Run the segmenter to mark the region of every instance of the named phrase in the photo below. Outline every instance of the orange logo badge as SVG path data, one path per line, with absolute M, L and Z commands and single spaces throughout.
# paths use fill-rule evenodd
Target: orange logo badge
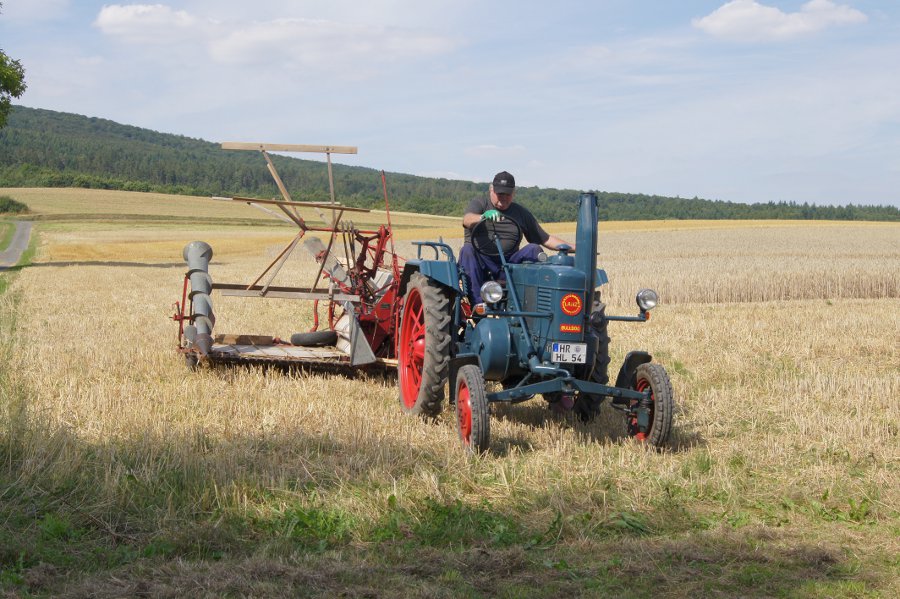
M 582 308 L 582 300 L 580 296 L 572 293 L 564 295 L 561 301 L 561 308 L 564 314 L 571 316 L 574 316 L 580 313 Z
M 560 324 L 560 333 L 580 333 L 582 328 L 580 324 Z

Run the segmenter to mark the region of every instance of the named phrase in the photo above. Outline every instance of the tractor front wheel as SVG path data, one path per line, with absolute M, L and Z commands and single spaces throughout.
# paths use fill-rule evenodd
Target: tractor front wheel
M 484 382 L 483 374 L 479 366 L 472 364 L 461 366 L 458 372 L 455 383 L 456 387 L 456 407 L 459 437 L 465 448 L 472 453 L 482 453 L 488 450 L 490 434 L 490 418 L 489 407 Z
M 451 338 L 450 331 L 451 312 L 449 296 L 441 287 L 420 273 L 413 273 L 405 293 L 399 330 L 397 353 L 401 410 L 406 413 L 432 417 L 441 413 L 444 396 L 444 385 L 448 376 Z
M 637 406 L 637 401 L 633 404 L 626 422 L 628 436 L 657 447 L 663 446 L 668 439 L 672 428 L 674 409 L 674 393 L 668 374 L 662 365 L 655 363 L 647 363 L 639 365 L 636 372 L 634 389 L 642 392 L 650 389 L 649 426 L 643 430 L 639 423 L 638 414 L 634 411 Z

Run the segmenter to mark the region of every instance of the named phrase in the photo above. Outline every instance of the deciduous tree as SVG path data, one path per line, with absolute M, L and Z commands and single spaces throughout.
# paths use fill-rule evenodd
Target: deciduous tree
M 12 59 L 0 48 L 0 127 L 4 127 L 11 105 L 11 97 L 19 98 L 24 92 L 26 87 L 24 79 L 24 70 L 19 60 Z M 0 9 L 2 9 L 2 3 L 0 3 Z

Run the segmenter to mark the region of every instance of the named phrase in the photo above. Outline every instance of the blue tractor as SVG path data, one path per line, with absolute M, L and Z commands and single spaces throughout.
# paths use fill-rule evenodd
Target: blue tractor
M 491 221 L 483 220 L 475 228 L 494 243 L 503 268 L 499 278 L 485 282 L 481 289 L 482 303 L 469 306 L 469 278 L 458 266 L 451 248 L 443 242 L 418 242 L 418 259 L 407 261 L 401 277 L 399 292 L 402 303 L 396 337 L 401 409 L 406 413 L 435 418 L 443 409 L 445 384 L 449 382 L 450 401 L 456 408 L 460 441 L 471 452 L 487 451 L 490 441 L 490 404 L 496 402 L 519 403 L 540 394 L 555 410 L 572 410 L 585 422 L 596 416 L 603 401 L 624 412 L 627 435 L 654 446 L 664 446 L 672 429 L 674 406 L 673 390 L 667 372 L 645 351 L 631 351 L 625 358 L 613 385 L 609 385 L 609 321 L 646 322 L 659 297 L 650 288 L 639 291 L 636 298 L 640 311 L 637 316 L 608 316 L 597 288 L 607 282 L 606 272 L 597 268 L 598 199 L 594 193 L 584 193 L 579 197 L 575 252 L 565 245 L 552 256 L 541 255 L 536 263 L 507 264 Z

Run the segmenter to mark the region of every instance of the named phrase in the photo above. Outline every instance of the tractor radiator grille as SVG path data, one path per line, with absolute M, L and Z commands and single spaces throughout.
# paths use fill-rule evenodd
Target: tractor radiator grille
M 552 300 L 553 290 L 546 288 L 538 288 L 536 307 L 537 305 L 537 311 L 544 312 L 551 312 L 553 308 L 553 304 Z

